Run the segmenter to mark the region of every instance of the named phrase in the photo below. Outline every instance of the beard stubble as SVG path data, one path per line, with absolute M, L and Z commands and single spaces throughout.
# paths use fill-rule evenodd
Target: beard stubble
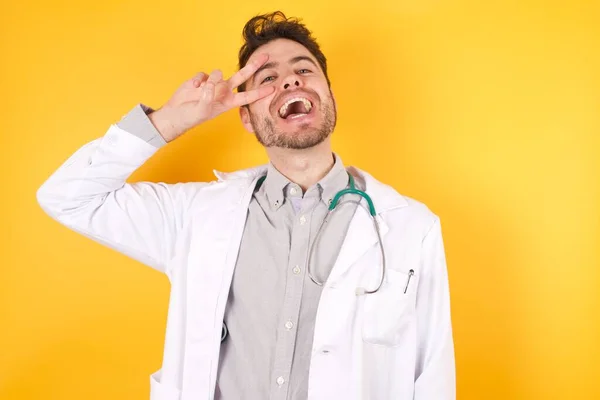
M 301 124 L 295 132 L 282 132 L 275 128 L 273 121 L 269 116 L 261 117 L 254 114 L 248 110 L 251 123 L 258 141 L 265 147 L 274 147 L 301 150 L 313 147 L 323 142 L 334 130 L 337 118 L 337 112 L 331 95 L 325 103 L 321 103 L 323 120 L 321 126 L 313 128 L 307 123 Z

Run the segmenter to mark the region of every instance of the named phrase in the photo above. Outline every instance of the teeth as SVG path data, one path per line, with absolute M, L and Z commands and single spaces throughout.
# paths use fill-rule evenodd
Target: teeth
M 302 97 L 296 97 L 298 98 L 293 98 L 288 100 L 285 104 L 283 104 L 279 110 L 279 114 L 282 118 L 283 117 L 287 111 L 288 106 L 293 103 L 298 101 L 302 101 L 308 113 L 310 111 L 312 107 L 312 106 L 311 102 L 307 99 Z

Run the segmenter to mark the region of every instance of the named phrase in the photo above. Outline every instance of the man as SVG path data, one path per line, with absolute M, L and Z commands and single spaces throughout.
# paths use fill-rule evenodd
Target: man
M 403 196 L 356 167 L 345 168 L 339 155 L 332 151 L 330 137 L 336 122 L 336 108 L 327 73 L 326 59 L 307 28 L 297 20 L 275 13 L 252 18 L 243 29 L 245 42 L 239 53 L 240 70 L 226 81 L 220 71 L 199 74 L 183 84 L 158 111 L 139 104 L 101 137 L 80 148 L 38 189 L 38 201 L 50 216 L 76 231 L 167 274 L 172 286 L 162 369 L 151 375 L 151 398 L 156 400 L 193 399 L 399 399 L 440 400 L 455 399 L 454 358 L 447 273 L 439 218 L 419 202 Z M 162 184 L 146 182 L 126 183 L 127 178 L 162 146 L 200 124 L 238 106 L 243 126 L 265 147 L 270 163 L 234 173 L 216 173 L 218 181 L 208 183 Z M 336 194 L 354 184 L 371 198 L 373 204 L 355 192 L 336 199 Z M 332 202 L 336 209 L 323 223 Z

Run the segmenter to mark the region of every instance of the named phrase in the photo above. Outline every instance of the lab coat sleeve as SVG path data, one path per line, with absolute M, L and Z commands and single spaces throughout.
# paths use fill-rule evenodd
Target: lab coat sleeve
M 436 216 L 432 225 L 422 242 L 422 263 L 416 304 L 417 310 L 418 342 L 414 400 L 454 400 L 456 396 L 455 371 L 455 363 L 450 304 L 449 285 L 444 246 L 439 218 Z
M 162 272 L 169 273 L 167 266 L 173 256 L 177 235 L 186 216 L 187 205 L 195 190 L 204 184 L 187 183 L 169 184 L 144 182 L 126 183 L 127 178 L 159 149 L 155 146 L 113 124 L 103 136 L 84 145 L 65 161 L 43 184 L 37 191 L 37 199 L 43 210 L 51 217 L 62 224 L 83 235 Z

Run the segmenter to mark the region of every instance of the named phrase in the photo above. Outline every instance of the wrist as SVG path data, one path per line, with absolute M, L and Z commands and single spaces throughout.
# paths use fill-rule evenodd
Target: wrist
M 148 114 L 148 118 L 163 138 L 167 143 L 175 139 L 183 133 L 179 131 L 175 125 L 174 118 L 170 116 L 170 110 L 165 108 L 161 108 Z

